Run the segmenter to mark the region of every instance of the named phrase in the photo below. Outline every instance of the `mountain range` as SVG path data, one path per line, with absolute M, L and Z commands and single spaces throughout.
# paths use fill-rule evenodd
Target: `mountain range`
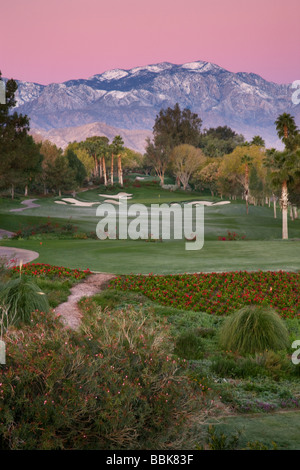
M 296 105 L 292 102 L 293 89 L 291 84 L 279 84 L 268 81 L 256 74 L 243 72 L 233 73 L 215 64 L 202 61 L 197 61 L 178 65 L 166 62 L 142 67 L 136 67 L 129 70 L 117 69 L 98 74 L 86 79 L 77 79 L 45 85 L 30 82 L 18 81 L 18 89 L 16 95 L 18 111 L 30 116 L 32 132 L 53 141 L 63 148 L 71 140 L 83 140 L 89 135 L 105 135 L 110 132 L 107 137 L 120 134 L 126 141 L 125 145 L 139 151 L 144 151 L 145 138 L 151 134 L 155 118 L 160 110 L 179 103 L 181 108 L 188 108 L 199 115 L 203 122 L 202 128 L 216 127 L 220 125 L 227 125 L 250 140 L 255 135 L 260 135 L 265 139 L 267 146 L 280 146 L 274 123 L 279 114 L 286 112 L 294 116 L 297 124 L 300 125 L 300 104 Z

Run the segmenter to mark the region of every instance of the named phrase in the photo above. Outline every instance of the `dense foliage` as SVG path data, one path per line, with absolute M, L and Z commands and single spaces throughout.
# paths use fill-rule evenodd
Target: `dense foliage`
M 222 326 L 220 332 L 220 344 L 223 349 L 228 350 L 236 351 L 242 354 L 251 354 L 268 350 L 278 351 L 287 349 L 289 345 L 289 337 L 287 329 L 283 321 L 275 311 L 275 310 L 269 307 L 257 306 L 246 306 L 230 315 Z
M 172 347 L 168 337 L 168 330 L 160 324 L 131 309 L 114 315 L 107 311 L 94 313 L 86 309 L 87 314 L 81 332 L 77 333 L 64 329 L 60 321 L 51 314 L 36 313 L 32 318 L 32 324 L 20 330 L 9 328 L 4 339 L 7 345 L 7 365 L 0 369 L 0 449 L 33 449 L 37 450 L 70 449 L 121 449 L 156 448 L 157 442 L 165 439 L 169 428 L 173 438 L 177 435 L 185 418 L 194 406 L 201 408 L 202 394 L 197 394 L 195 388 L 183 374 L 181 363 L 171 359 Z
M 140 275 L 120 276 L 112 281 L 111 285 L 120 289 L 140 292 L 164 305 L 169 305 L 177 308 L 198 311 L 204 311 L 211 314 L 226 315 L 246 305 L 267 305 L 275 308 L 282 317 L 300 317 L 300 274 L 283 272 L 240 272 L 187 274 L 181 275 L 159 276 L 150 275 L 146 276 Z
M 79 280 L 83 279 L 90 274 L 90 270 L 88 269 L 85 270 L 73 269 L 66 267 L 57 266 L 53 266 L 48 264 L 38 263 L 28 263 L 21 266 L 23 267 L 16 266 L 11 268 L 11 272 L 19 274 L 21 270 L 23 276 L 29 276 L 42 278 L 55 280 L 56 279 L 64 280 L 66 279 L 75 280 Z

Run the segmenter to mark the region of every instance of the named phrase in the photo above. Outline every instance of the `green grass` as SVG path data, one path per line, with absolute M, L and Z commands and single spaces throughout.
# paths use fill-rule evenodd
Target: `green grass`
M 227 205 L 211 207 L 205 207 L 205 247 L 199 251 L 185 251 L 185 241 L 166 241 L 154 243 L 148 243 L 144 241 L 118 240 L 45 240 L 41 246 L 38 240 L 1 242 L 17 248 L 32 249 L 40 253 L 39 262 L 82 268 L 88 267 L 95 271 L 118 273 L 159 273 L 163 274 L 185 272 L 247 270 L 276 270 L 283 269 L 293 271 L 300 269 L 300 220 L 289 221 L 289 231 L 290 241 L 284 243 L 281 239 L 281 216 L 279 210 L 277 219 L 273 219 L 273 209 L 268 207 L 249 206 L 249 216 L 247 216 L 244 201 L 237 201 Z M 0 228 L 14 231 L 31 224 L 45 223 L 50 218 L 51 222 L 62 224 L 68 220 L 78 227 L 78 232 L 95 232 L 99 219 L 96 215 L 97 205 L 90 207 L 74 207 L 55 204 L 56 197 L 39 197 L 37 202 L 40 207 L 16 213 L 10 213 L 11 208 L 21 207 L 20 200 L 12 201 L 6 198 L 0 199 Z M 129 203 L 144 203 L 142 204 L 181 202 L 195 200 L 219 200 L 204 193 L 179 191 L 173 192 L 161 189 L 158 185 L 142 183 L 140 187 L 128 186 L 123 191 L 134 194 Z M 104 186 L 77 194 L 77 198 L 83 201 L 101 201 L 99 194 L 104 193 Z M 226 236 L 228 230 L 247 236 L 245 241 L 218 241 L 218 237 Z M 106 194 L 116 194 L 122 190 L 115 186 L 112 190 L 108 189 Z
M 215 425 L 218 431 L 230 435 L 238 431 L 242 431 L 239 441 L 239 448 L 245 448 L 248 442 L 259 441 L 272 450 L 272 442 L 276 442 L 278 450 L 300 450 L 299 442 L 300 430 L 300 411 L 295 410 L 278 413 L 273 413 L 268 415 L 252 416 L 233 416 L 225 418 L 219 418 Z
M 242 241 L 232 242 L 210 241 L 205 242 L 203 249 L 198 251 L 185 251 L 184 242 L 180 241 L 156 243 L 148 243 L 144 241 L 94 240 L 46 240 L 42 242 L 35 240 L 3 240 L 0 245 L 37 251 L 40 256 L 35 262 L 46 263 L 74 268 L 84 269 L 88 268 L 92 271 L 121 274 L 136 273 L 147 274 L 151 272 L 157 274 L 230 271 L 243 270 L 255 271 L 260 270 L 277 270 L 298 271 L 300 267 L 300 242 L 286 241 Z
M 188 368 L 186 372 L 195 382 L 211 389 L 209 397 L 216 400 L 208 421 L 216 426 L 217 432 L 223 432 L 229 437 L 233 435 L 238 431 L 242 431 L 239 441 L 238 448 L 247 448 L 247 443 L 258 441 L 271 449 L 274 441 L 279 449 L 300 449 L 299 434 L 299 423 L 300 411 L 296 407 L 291 411 L 284 408 L 272 412 L 259 409 L 259 413 L 255 414 L 251 411 L 246 413 L 239 410 L 249 403 L 255 404 L 257 400 L 262 403 L 273 403 L 278 407 L 281 400 L 287 401 L 299 395 L 299 382 L 292 369 L 287 367 L 284 377 L 278 375 L 277 366 L 270 363 L 266 365 L 261 359 L 256 362 L 256 355 L 243 358 L 232 355 L 227 356 L 220 352 L 218 344 L 218 331 L 224 322 L 223 318 L 214 317 L 203 312 L 184 311 L 170 307 L 164 307 L 150 300 L 141 294 L 133 292 L 108 289 L 94 296 L 90 301 L 102 308 L 108 307 L 112 311 L 131 305 L 142 310 L 146 316 L 153 315 L 159 319 L 165 319 L 171 327 L 170 331 L 173 338 L 175 355 L 188 360 Z M 218 374 L 213 370 L 216 359 L 223 359 L 228 375 Z M 300 320 L 284 320 L 291 334 L 299 332 Z M 204 444 L 206 428 L 206 423 L 198 428 L 199 444 Z M 230 364 L 240 373 L 233 378 L 230 374 Z M 217 408 L 221 401 L 223 406 Z

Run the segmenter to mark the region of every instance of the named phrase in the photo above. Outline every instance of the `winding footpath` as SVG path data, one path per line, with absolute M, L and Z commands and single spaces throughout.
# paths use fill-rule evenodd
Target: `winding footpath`
M 82 315 L 78 306 L 79 300 L 83 297 L 90 297 L 100 292 L 106 287 L 109 281 L 116 276 L 112 274 L 100 273 L 96 273 L 90 275 L 84 280 L 76 285 L 71 289 L 71 295 L 69 296 L 67 301 L 61 304 L 55 309 L 55 314 L 60 315 L 66 327 L 73 329 L 77 329 L 80 325 Z
M 36 199 L 28 199 L 23 201 L 20 203 L 26 207 L 24 207 L 15 209 L 11 209 L 10 212 L 19 212 L 23 211 L 27 209 L 31 209 L 33 208 L 40 207 L 40 205 L 39 204 L 35 204 L 34 201 L 38 200 Z

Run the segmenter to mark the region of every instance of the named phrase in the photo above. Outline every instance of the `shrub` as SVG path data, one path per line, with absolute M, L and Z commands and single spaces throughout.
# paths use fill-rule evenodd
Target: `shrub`
M 203 342 L 201 336 L 197 336 L 197 330 L 188 330 L 179 335 L 176 340 L 174 352 L 177 355 L 182 358 L 190 360 L 197 360 L 203 358 Z
M 0 303 L 6 307 L 8 315 L 8 323 L 17 325 L 21 323 L 29 323 L 31 319 L 31 315 L 36 309 L 45 312 L 49 312 L 49 305 L 47 297 L 40 289 L 38 285 L 31 280 L 25 277 L 18 277 L 20 278 L 10 280 L 2 286 L 0 293 Z
M 237 351 L 241 354 L 251 354 L 268 350 L 277 351 L 287 349 L 289 345 L 289 336 L 285 325 L 274 309 L 267 307 L 249 306 L 239 310 L 226 319 L 220 330 L 220 334 L 219 339 L 221 347 L 226 350 Z
M 112 314 L 108 311 L 86 310 L 81 331 L 75 332 L 65 329 L 51 311 L 48 315 L 36 312 L 31 326 L 24 326 L 21 331 L 10 327 L 4 338 L 7 345 L 7 365 L 0 369 L 0 397 L 6 400 L 0 400 L 0 445 L 4 449 L 34 449 L 38 450 L 53 449 L 127 449 L 158 448 L 169 433 L 173 439 L 180 435 L 185 418 L 195 409 L 199 412 L 204 399 L 189 383 L 180 363 L 171 359 L 168 353 L 171 349 L 167 327 L 156 323 L 153 319 L 131 309 Z M 166 445 L 171 445 L 169 439 Z
M 219 356 L 214 359 L 211 366 L 211 371 L 222 377 L 243 378 L 249 377 L 266 376 L 266 370 L 263 364 L 258 364 L 254 359 L 250 358 L 234 358 L 230 354 L 223 357 Z

